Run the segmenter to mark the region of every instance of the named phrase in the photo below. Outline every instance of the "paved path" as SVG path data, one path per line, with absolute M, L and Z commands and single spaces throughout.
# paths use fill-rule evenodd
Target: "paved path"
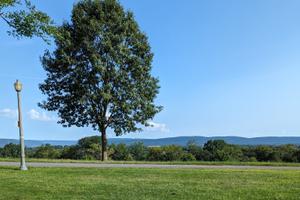
M 279 170 L 300 170 L 300 167 L 291 167 L 277 166 L 279 167 L 273 166 L 249 166 L 227 165 L 166 165 L 160 164 L 162 165 L 156 164 L 109 164 L 103 163 L 105 164 L 89 163 L 55 163 L 33 162 L 29 162 L 28 161 L 27 166 L 32 167 L 60 167 L 81 168 L 151 168 L 172 169 L 258 169 Z M 19 162 L 0 162 L 0 166 L 15 166 L 13 167 L 19 166 Z

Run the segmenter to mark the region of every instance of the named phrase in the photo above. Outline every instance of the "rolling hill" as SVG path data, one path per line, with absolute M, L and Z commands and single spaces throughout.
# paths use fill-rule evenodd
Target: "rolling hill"
M 213 137 L 191 136 L 186 137 L 174 137 L 170 138 L 150 139 L 143 139 L 121 138 L 110 138 L 109 141 L 110 144 L 114 143 L 115 144 L 123 143 L 128 144 L 132 144 L 136 142 L 143 142 L 147 146 L 157 146 L 170 145 L 172 144 L 184 146 L 190 141 L 195 141 L 198 145 L 202 145 L 209 140 L 215 140 L 219 139 L 224 140 L 228 143 L 232 144 L 245 145 L 274 145 L 291 144 L 300 145 L 300 137 L 264 137 L 248 138 L 231 136 L 219 137 Z M 46 144 L 57 145 L 73 145 L 77 143 L 77 141 L 49 140 L 26 140 L 25 143 L 27 147 L 34 147 Z M 0 139 L 0 148 L 7 144 L 11 143 L 18 144 L 20 141 L 13 139 Z

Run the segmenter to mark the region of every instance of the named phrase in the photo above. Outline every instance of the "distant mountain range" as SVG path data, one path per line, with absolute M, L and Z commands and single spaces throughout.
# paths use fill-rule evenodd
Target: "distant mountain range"
M 73 145 L 77 143 L 77 141 L 73 141 L 53 140 L 25 140 L 25 143 L 26 147 L 35 147 L 47 144 L 55 145 L 59 145 L 63 146 L 68 145 Z M 19 140 L 13 139 L 0 139 L 0 147 L 2 147 L 6 145 L 7 144 L 11 143 L 15 144 L 19 144 Z
M 231 136 L 217 137 L 212 137 L 192 136 L 189 136 L 185 137 L 174 137 L 170 138 L 152 139 L 130 139 L 112 138 L 110 139 L 110 143 L 114 143 L 116 144 L 120 143 L 131 144 L 137 142 L 142 142 L 147 146 L 157 146 L 170 145 L 172 144 L 184 146 L 190 141 L 194 141 L 197 144 L 202 146 L 203 145 L 209 140 L 223 140 L 230 144 L 245 145 L 276 145 L 291 144 L 300 145 L 300 137 L 264 137 L 248 138 Z
M 229 136 L 219 137 L 213 137 L 191 136 L 185 137 L 174 137 L 170 138 L 150 139 L 143 139 L 121 138 L 110 138 L 109 141 L 110 144 L 114 143 L 115 144 L 123 143 L 128 144 L 132 144 L 136 142 L 143 142 L 147 146 L 157 146 L 170 145 L 172 144 L 184 146 L 190 141 L 193 141 L 199 145 L 203 145 L 209 140 L 218 140 L 216 139 L 225 140 L 228 144 L 249 145 L 276 145 L 291 144 L 300 145 L 300 137 L 263 137 L 249 138 Z M 77 143 L 77 141 L 69 141 L 57 140 L 59 141 L 51 140 L 26 140 L 25 143 L 27 147 L 33 147 L 40 146 L 45 144 L 58 145 L 73 145 Z M 7 144 L 11 143 L 18 144 L 20 141 L 13 139 L 0 139 L 0 148 Z

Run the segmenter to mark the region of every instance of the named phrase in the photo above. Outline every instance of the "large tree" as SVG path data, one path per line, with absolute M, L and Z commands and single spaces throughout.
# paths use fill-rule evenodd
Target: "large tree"
M 30 38 L 34 36 L 40 37 L 48 42 L 49 40 L 49 35 L 52 35 L 56 33 L 56 29 L 52 21 L 48 15 L 36 9 L 36 7 L 28 0 L 0 0 L 0 19 L 4 21 L 10 28 L 7 32 L 11 35 L 18 38 L 23 37 L 28 37 Z
M 151 75 L 152 61 L 153 56 L 146 36 L 140 29 L 131 12 L 125 10 L 117 0 L 81 0 L 73 7 L 71 22 L 66 22 L 59 28 L 60 36 L 55 38 L 56 50 L 51 53 L 47 50 L 42 59 L 43 66 L 47 73 L 47 79 L 40 86 L 41 91 L 47 96 L 47 100 L 39 104 L 41 107 L 49 111 L 57 111 L 60 118 L 59 123 L 66 127 L 75 126 L 81 127 L 90 126 L 101 133 L 102 142 L 102 160 L 107 160 L 107 128 L 112 129 L 117 136 L 124 134 L 141 130 L 142 125 L 147 126 L 149 121 L 161 110 L 161 106 L 156 106 L 154 101 L 159 91 L 158 79 Z

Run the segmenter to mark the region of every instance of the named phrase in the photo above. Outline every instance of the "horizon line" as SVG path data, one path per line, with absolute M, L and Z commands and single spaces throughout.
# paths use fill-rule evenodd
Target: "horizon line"
M 229 135 L 227 136 L 196 136 L 190 135 L 192 136 L 175 136 L 169 137 L 151 138 L 137 138 L 131 137 L 133 138 L 127 137 L 121 138 L 123 137 L 108 137 L 108 139 L 124 139 L 143 140 L 154 140 L 165 139 L 176 138 L 189 137 L 193 137 L 212 138 L 225 138 L 229 137 L 242 138 L 248 139 L 263 138 L 300 138 L 300 134 L 299 136 L 262 136 L 254 137 L 236 136 Z M 25 141 L 74 141 L 74 142 L 86 137 L 99 136 L 97 135 L 93 135 L 91 136 L 86 136 L 79 139 L 71 139 L 73 140 L 63 139 L 58 140 L 56 139 L 25 139 Z M 0 138 L 0 140 L 19 140 L 19 138 Z

